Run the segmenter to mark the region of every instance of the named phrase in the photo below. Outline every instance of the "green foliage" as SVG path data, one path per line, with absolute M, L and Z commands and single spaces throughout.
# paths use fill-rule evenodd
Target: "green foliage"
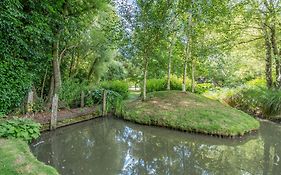
M 258 86 L 259 87 L 266 87 L 266 80 L 263 78 L 257 78 L 252 80 L 251 80 L 247 82 L 246 83 L 247 86 L 252 87 Z
M 31 86 L 31 76 L 28 72 L 28 69 L 24 62 L 24 61 L 11 58 L 9 59 L 2 59 L 1 57 L 0 64 L 0 82 L 1 86 L 0 87 L 0 113 L 4 113 L 5 114 L 12 111 L 15 108 L 20 106 L 28 91 L 28 90 Z
M 147 80 L 147 84 L 146 89 L 147 87 L 147 92 L 163 91 L 167 90 L 167 78 L 163 78 L 159 79 L 149 79 Z M 175 76 L 171 76 L 171 90 L 182 90 L 182 79 L 179 78 Z M 190 91 L 191 89 L 191 80 L 189 79 L 188 78 L 186 82 L 187 90 Z
M 37 123 L 30 119 L 22 118 L 14 118 L 12 119 L 0 121 L 0 137 L 9 138 L 18 138 L 22 139 L 26 141 L 30 141 L 39 137 L 40 135 L 40 129 L 41 125 L 38 123 Z
M 228 104 L 232 106 L 236 107 L 244 111 L 256 114 L 257 115 L 262 115 L 265 117 L 269 117 L 281 114 L 281 90 L 271 89 L 255 86 L 257 87 L 246 88 L 235 94 L 228 99 Z
M 150 79 L 148 80 L 147 81 L 146 90 L 149 94 L 149 92 L 162 91 L 166 90 L 168 88 L 164 85 L 166 84 L 165 80 L 166 81 L 165 79 Z
M 123 99 L 126 99 L 128 97 L 129 93 L 129 84 L 127 82 L 123 81 L 116 80 L 114 81 L 109 81 L 103 82 L 101 83 L 101 87 L 107 90 L 113 91 L 116 92 L 121 95 Z
M 122 95 L 121 95 L 117 92 L 111 90 L 107 90 L 102 88 L 103 89 L 97 89 L 93 91 L 92 90 L 91 96 L 91 100 L 93 104 L 102 104 L 103 102 L 103 95 L 105 90 L 106 92 L 107 111 L 111 111 L 113 109 L 117 110 L 117 109 L 121 108 L 121 106 L 123 99 L 124 99 Z
M 82 90 L 85 90 L 86 84 L 84 83 L 80 83 L 75 79 L 67 79 L 63 82 L 62 87 L 60 93 L 60 100 L 64 102 L 68 107 L 71 107 L 75 102 L 76 101 L 80 101 L 81 94 Z
M 205 92 L 214 88 L 214 85 L 211 83 L 199 83 L 201 84 L 197 84 L 195 90 L 196 93 L 201 94 Z

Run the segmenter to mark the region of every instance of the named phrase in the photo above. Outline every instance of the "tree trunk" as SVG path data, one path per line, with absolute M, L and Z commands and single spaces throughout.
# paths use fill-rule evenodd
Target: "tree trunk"
M 169 49 L 169 56 L 168 65 L 168 69 L 167 84 L 167 90 L 171 90 L 171 74 L 172 60 L 172 56 L 174 43 L 174 39 L 172 37 L 172 41 Z
M 185 92 L 186 92 L 186 83 L 187 69 L 187 60 L 185 60 L 184 63 L 184 67 L 183 78 L 182 91 Z
M 50 79 L 50 84 L 48 98 L 48 106 L 47 104 L 48 108 L 48 110 L 51 106 L 52 102 L 52 98 L 54 94 L 54 79 L 53 74 Z
M 56 94 L 55 93 L 52 99 L 52 109 L 51 120 L 51 124 L 50 129 L 53 130 L 57 128 L 57 121 L 58 105 L 58 95 Z
M 280 57 L 277 44 L 276 32 L 276 28 L 274 24 L 270 29 L 271 33 L 271 43 L 274 57 L 275 61 L 276 75 L 276 87 L 279 88 L 281 87 L 281 82 L 280 65 Z
M 272 87 L 272 82 L 273 84 L 272 79 L 272 53 L 271 55 L 272 49 L 270 41 L 267 30 L 265 24 L 263 28 L 265 42 L 266 52 L 266 60 L 265 58 L 266 64 L 265 70 L 267 85 L 267 87 L 270 88 Z
M 46 70 L 42 84 L 40 97 L 42 100 L 44 96 L 44 90 L 47 76 L 48 72 L 48 68 L 46 68 Z
M 192 66 L 191 64 L 192 68 L 192 76 L 191 74 L 192 78 L 192 91 L 194 94 L 195 90 L 195 60 L 192 60 Z
M 146 100 L 146 93 L 147 79 L 147 74 L 148 64 L 148 60 L 149 59 L 145 58 L 144 62 L 143 75 L 144 73 L 143 84 L 143 88 L 142 99 L 143 101 Z
M 57 121 L 58 102 L 59 100 L 59 91 L 61 87 L 61 77 L 59 59 L 58 55 L 59 45 L 59 36 L 58 32 L 56 36 L 56 40 L 53 44 L 53 68 L 54 86 L 54 92 L 52 100 L 52 110 L 51 125 L 51 129 L 56 129 Z

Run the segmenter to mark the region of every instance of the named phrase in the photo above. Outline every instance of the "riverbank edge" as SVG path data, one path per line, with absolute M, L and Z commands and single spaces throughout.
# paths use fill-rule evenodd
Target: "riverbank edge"
M 29 175 L 38 175 L 36 174 L 45 175 L 59 175 L 59 174 L 55 168 L 51 166 L 46 165 L 42 162 L 38 160 L 37 159 L 32 153 L 29 148 L 28 143 L 19 139 L 14 139 L 2 138 L 0 136 L 0 166 L 1 174 L 3 171 L 5 175 L 18 175 L 22 174 Z M 102 117 L 98 109 L 97 111 L 84 115 L 85 114 L 78 115 L 72 118 L 66 118 L 58 121 L 57 126 L 57 128 L 59 128 L 79 123 L 91 120 L 97 118 Z M 25 157 L 29 158 L 23 162 L 21 163 L 31 167 L 35 166 L 38 168 L 35 168 L 40 171 L 36 173 L 36 170 L 31 170 L 33 171 L 26 170 L 29 172 L 22 172 L 15 162 L 18 162 L 18 160 L 23 160 L 18 158 L 17 156 Z M 40 132 L 45 132 L 50 130 L 50 123 L 41 123 L 36 121 L 42 125 Z M 9 161 L 5 161 L 7 160 L 2 158 L 5 157 L 10 157 Z M 1 155 L 4 153 L 10 153 L 12 154 L 8 156 L 6 155 Z M 49 171 L 45 174 L 44 172 L 45 170 Z M 8 144 L 9 142 L 9 146 L 4 146 Z M 14 166 L 9 166 L 11 165 L 16 165 Z
M 257 119 L 250 115 L 240 110 L 231 107 L 225 106 L 227 108 L 231 108 L 235 110 L 239 111 L 253 119 L 253 122 L 258 122 L 257 126 L 248 130 L 242 131 L 241 132 L 242 134 L 239 133 L 235 134 L 215 133 L 210 132 L 203 130 L 199 128 L 183 128 L 175 126 L 171 126 L 170 124 L 167 124 L 167 121 L 161 122 L 165 124 L 159 124 L 159 121 L 155 121 L 148 116 L 143 117 L 143 114 L 138 116 L 137 115 L 136 113 L 132 114 L 131 112 L 130 114 L 130 110 L 134 110 L 137 111 L 137 109 L 133 109 L 131 105 L 129 110 L 123 107 L 130 105 L 127 103 L 133 103 L 137 101 L 140 101 L 140 99 L 137 99 L 133 101 L 131 100 L 126 102 L 126 100 L 124 103 L 121 109 L 114 114 L 118 117 L 122 119 L 128 121 L 143 125 L 154 126 L 159 127 L 176 130 L 186 132 L 214 136 L 224 138 L 234 138 L 241 137 L 247 134 L 254 133 L 259 129 L 260 125 Z M 150 118 L 147 122 L 147 117 Z M 146 118 L 144 120 L 140 119 L 142 118 Z M 161 93 L 161 91 L 160 91 L 156 93 Z M 178 93 L 183 93 L 179 91 L 178 91 Z M 141 102 L 143 103 L 147 102 L 147 99 L 145 102 Z M 207 99 L 209 100 L 211 100 L 211 99 Z M 134 115 L 134 117 L 131 116 Z M 149 105 L 152 106 L 154 105 Z
M 59 175 L 59 174 L 56 169 L 43 163 L 36 159 L 36 158 L 31 152 L 27 143 L 27 142 L 23 141 L 19 139 L 8 139 L 0 138 L 0 170 L 1 174 L 10 175 L 18 175 L 22 174 L 27 175 Z

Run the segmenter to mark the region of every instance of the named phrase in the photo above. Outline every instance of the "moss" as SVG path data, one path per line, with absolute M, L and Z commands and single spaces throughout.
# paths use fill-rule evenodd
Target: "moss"
M 0 174 L 11 175 L 58 175 L 58 173 L 54 168 L 50 167 L 39 161 L 32 155 L 26 142 L 16 139 L 0 139 L 0 158 L 1 156 L 0 163 Z
M 258 129 L 260 125 L 258 121 L 244 112 L 235 109 L 224 105 L 219 102 L 203 97 L 203 96 L 190 93 L 185 93 L 178 91 L 161 91 L 161 92 L 148 93 L 148 99 L 144 102 L 138 100 L 125 102 L 122 111 L 121 115 L 124 119 L 136 122 L 141 124 L 161 126 L 185 131 L 189 131 L 208 134 L 226 136 L 232 136 L 243 135 L 251 131 Z

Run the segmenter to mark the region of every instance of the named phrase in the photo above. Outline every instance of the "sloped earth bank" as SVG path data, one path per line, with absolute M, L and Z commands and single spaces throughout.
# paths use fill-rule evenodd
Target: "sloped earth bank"
M 179 130 L 213 135 L 234 137 L 235 136 L 241 136 L 252 131 L 256 131 L 260 126 L 259 122 L 248 114 L 233 108 L 224 105 L 217 101 L 212 100 L 205 97 L 187 92 L 186 93 L 178 91 L 164 91 L 160 92 L 149 93 L 146 101 L 137 100 L 125 102 L 121 110 L 117 114 L 126 120 L 135 122 L 140 124 L 160 126 Z

